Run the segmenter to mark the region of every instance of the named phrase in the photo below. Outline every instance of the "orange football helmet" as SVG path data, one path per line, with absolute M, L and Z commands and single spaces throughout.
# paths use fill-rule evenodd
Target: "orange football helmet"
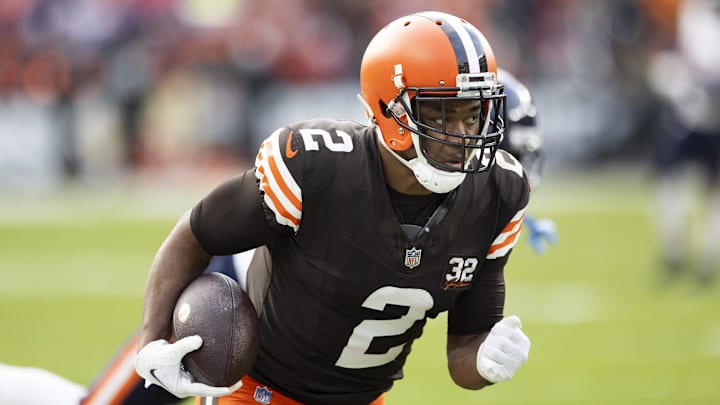
M 494 53 L 482 33 L 469 22 L 449 14 L 431 11 L 404 16 L 392 22 L 379 31 L 369 44 L 363 57 L 360 75 L 362 98 L 366 106 L 368 116 L 379 131 L 384 145 L 404 164 L 413 170 L 420 183 L 433 192 L 447 192 L 461 184 L 465 174 L 485 171 L 491 166 L 505 130 L 504 119 L 504 87 L 497 81 L 497 68 Z M 480 104 L 477 110 L 479 125 L 476 133 L 465 133 L 452 130 L 447 123 L 446 110 L 450 110 L 453 100 L 466 100 Z M 458 149 L 463 162 L 450 164 L 426 153 L 434 141 Z M 422 117 L 421 110 L 425 103 L 434 103 L 434 109 L 442 111 L 441 119 Z M 409 151 L 413 146 L 416 153 L 415 157 L 401 157 L 397 152 Z

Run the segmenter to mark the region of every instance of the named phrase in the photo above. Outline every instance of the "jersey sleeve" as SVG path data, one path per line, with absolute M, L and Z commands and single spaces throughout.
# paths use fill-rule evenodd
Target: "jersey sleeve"
M 277 130 L 262 143 L 255 161 L 256 170 L 255 174 L 257 178 L 259 188 L 263 201 L 271 216 L 270 220 L 287 227 L 297 234 L 302 217 L 302 161 L 303 157 L 293 130 L 286 126 Z
M 302 194 L 301 184 L 303 169 L 303 154 L 294 131 L 289 127 L 281 127 L 272 133 L 261 145 L 255 161 L 255 167 L 237 178 L 231 180 L 214 190 L 193 209 L 191 223 L 193 231 L 203 247 L 211 254 L 229 254 L 238 252 L 271 242 L 280 235 L 298 232 L 302 215 Z
M 505 295 L 504 269 L 514 246 L 519 238 L 527 205 L 530 191 L 528 179 L 524 170 L 519 162 L 507 152 L 500 150 L 496 156 L 496 162 L 492 174 L 499 205 L 497 223 L 497 227 L 494 231 L 494 238 L 489 248 L 481 269 L 476 276 L 473 288 L 464 293 L 448 312 L 448 334 L 458 335 L 477 334 L 487 331 L 496 323 L 503 318 Z
M 519 239 L 529 199 L 530 188 L 527 176 L 520 162 L 511 154 L 503 150 L 498 150 L 496 157 L 496 162 L 493 174 L 500 199 L 500 208 L 498 222 L 501 226 L 496 232 L 496 236 L 491 245 L 486 256 L 486 260 L 494 260 L 508 255 Z
M 317 208 L 316 202 L 324 198 L 324 190 L 333 182 L 338 171 L 347 166 L 352 166 L 347 159 L 356 148 L 351 135 L 358 128 L 346 121 L 342 121 L 317 118 L 293 123 L 277 130 L 263 142 L 255 161 L 256 171 L 260 193 L 268 215 L 268 222 L 289 230 L 297 235 L 300 230 L 304 214 L 310 212 L 304 208 L 304 202 L 310 202 L 305 207 Z M 355 154 L 356 159 L 361 155 Z
M 203 248 L 211 255 L 227 255 L 245 251 L 258 246 L 270 243 L 284 234 L 267 223 L 253 168 L 244 173 L 223 183 L 212 191 L 192 209 L 190 222 L 192 231 Z
M 505 295 L 504 266 L 507 261 L 508 256 L 499 259 L 485 262 L 481 271 L 477 272 L 473 287 L 462 295 L 455 304 L 448 312 L 448 328 L 447 333 L 451 335 L 459 335 L 478 334 L 490 330 L 494 324 L 503 318 Z

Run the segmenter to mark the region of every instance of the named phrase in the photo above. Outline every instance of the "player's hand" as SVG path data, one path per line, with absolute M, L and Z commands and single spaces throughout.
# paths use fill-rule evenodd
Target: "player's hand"
M 140 350 L 135 359 L 135 367 L 138 374 L 146 380 L 145 384 L 146 388 L 153 384 L 158 385 L 177 397 L 182 398 L 193 396 L 208 396 L 215 397 L 228 395 L 243 386 L 241 381 L 230 387 L 215 387 L 194 381 L 193 377 L 183 367 L 181 361 L 186 354 L 200 348 L 203 340 L 200 336 L 195 335 L 183 338 L 172 344 L 163 339 L 152 341 Z
M 494 325 L 486 339 L 480 346 L 477 355 L 477 368 L 479 373 L 483 378 L 492 383 L 503 382 L 510 380 L 518 369 L 527 361 L 531 344 L 527 336 L 523 333 L 520 319 L 513 315 L 503 319 Z
M 540 254 L 544 253 L 549 245 L 553 245 L 557 243 L 558 237 L 554 221 L 547 219 L 535 219 L 527 215 L 524 217 L 524 225 L 529 232 L 528 242 L 536 253 Z

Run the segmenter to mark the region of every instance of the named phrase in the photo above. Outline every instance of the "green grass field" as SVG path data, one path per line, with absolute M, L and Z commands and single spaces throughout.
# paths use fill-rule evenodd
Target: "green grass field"
M 511 382 L 475 392 L 454 387 L 445 367 L 444 317 L 429 322 L 424 336 L 415 344 L 402 379 L 389 394 L 387 404 L 720 404 L 720 288 L 702 288 L 687 278 L 666 285 L 660 278 L 653 230 L 652 185 L 640 172 L 613 170 L 572 176 L 546 174 L 544 184 L 534 194 L 530 213 L 556 220 L 561 241 L 544 255 L 537 257 L 523 241 L 518 245 L 507 271 L 508 294 L 506 312 L 520 315 L 533 345 L 529 361 Z M 89 190 L 76 187 L 53 196 L 0 197 L 0 363 L 43 367 L 80 383 L 89 383 L 139 322 L 145 276 L 152 257 L 177 217 L 203 194 L 202 187 L 184 192 L 142 187 L 126 187 L 122 190 Z

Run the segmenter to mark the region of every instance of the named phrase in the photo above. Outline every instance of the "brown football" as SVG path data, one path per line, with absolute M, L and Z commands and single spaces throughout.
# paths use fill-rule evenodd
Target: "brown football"
M 173 318 L 173 337 L 175 341 L 187 336 L 200 335 L 203 341 L 202 345 L 198 350 L 188 353 L 183 360 L 184 366 L 197 381 L 212 386 L 225 387 L 233 385 L 247 373 L 255 361 L 259 347 L 258 320 L 256 311 L 248 296 L 232 278 L 220 273 L 205 273 L 190 283 L 181 294 L 174 309 Z

